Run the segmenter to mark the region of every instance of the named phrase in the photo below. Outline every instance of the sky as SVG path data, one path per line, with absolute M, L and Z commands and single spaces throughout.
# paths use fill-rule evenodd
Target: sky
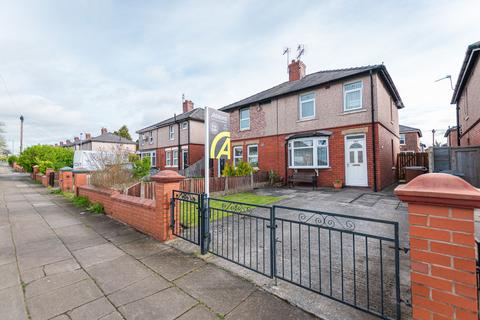
M 98 136 L 102 127 L 113 131 L 125 124 L 132 132 L 182 112 L 182 93 L 198 107 L 221 107 L 288 80 L 286 58 L 282 54 L 284 47 L 291 47 L 294 52 L 299 43 L 305 46 L 304 62 L 308 73 L 324 70 L 385 63 L 406 107 L 399 111 L 401 124 L 419 128 L 423 131 L 423 142 L 429 145 L 432 141 L 431 129 L 437 129 L 437 139 L 442 142 L 444 130 L 455 124 L 455 107 L 450 104 L 452 91 L 448 80 L 433 82 L 450 74 L 455 83 L 468 45 L 480 40 L 480 0 L 448 1 L 302 1 L 122 1 L 0 0 L 0 122 L 4 122 L 8 147 L 19 152 L 19 115 L 25 116 L 24 145 L 51 144 L 77 136 L 84 131 Z

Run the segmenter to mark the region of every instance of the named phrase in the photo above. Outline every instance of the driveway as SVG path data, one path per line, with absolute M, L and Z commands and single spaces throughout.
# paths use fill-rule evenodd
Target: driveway
M 394 238 L 394 227 L 390 224 L 367 221 L 357 218 L 377 219 L 398 222 L 400 248 L 408 247 L 407 206 L 394 197 L 392 188 L 376 193 L 364 188 L 347 188 L 337 191 L 330 189 L 313 190 L 304 188 L 289 189 L 281 188 L 256 190 L 256 194 L 282 196 L 282 200 L 275 204 L 295 209 L 276 209 L 276 277 L 285 280 L 273 280 L 213 255 L 208 260 L 252 280 L 266 289 L 325 319 L 372 319 L 372 316 L 320 295 L 317 292 L 378 313 L 383 312 L 386 316 L 395 317 L 395 257 L 394 242 L 380 239 Z M 242 215 L 232 215 L 210 223 L 211 239 L 210 250 L 214 253 L 242 265 L 268 275 L 270 271 L 270 233 L 269 224 L 270 209 L 257 208 Z M 408 254 L 400 252 L 400 298 L 409 301 L 409 263 Z M 189 252 L 195 252 L 199 249 L 180 240 L 173 244 Z M 410 309 L 402 304 L 402 318 L 409 319 Z M 241 212 L 243 207 L 236 205 L 227 210 Z M 321 215 L 309 212 L 304 212 L 298 209 L 320 211 L 325 213 Z M 350 218 L 330 216 L 326 213 L 346 215 Z M 315 292 L 308 291 L 287 282 L 293 282 Z
M 13 173 L 6 167 L 0 165 L 0 312 L 2 320 L 15 319 L 54 319 L 58 320 L 79 319 L 143 319 L 214 319 L 218 318 L 239 319 L 313 319 L 314 317 L 226 270 L 175 248 L 172 244 L 162 244 L 104 215 L 93 215 L 73 207 L 65 198 L 49 194 L 48 190 L 34 183 L 24 174 Z

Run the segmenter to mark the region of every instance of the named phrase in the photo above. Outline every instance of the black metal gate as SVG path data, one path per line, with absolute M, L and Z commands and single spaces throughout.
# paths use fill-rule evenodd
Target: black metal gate
M 202 254 L 209 252 L 263 275 L 288 282 L 385 319 L 400 319 L 399 242 L 399 227 L 397 222 L 275 205 L 265 206 L 204 197 L 205 195 L 179 191 L 174 191 L 171 203 L 171 224 L 174 234 L 201 247 Z

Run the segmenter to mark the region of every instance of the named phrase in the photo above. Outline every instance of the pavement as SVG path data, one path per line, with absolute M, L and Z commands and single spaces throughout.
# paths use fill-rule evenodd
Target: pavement
M 250 280 L 245 279 L 209 260 L 200 258 L 185 250 L 179 250 L 184 242 L 177 240 L 167 243 L 161 243 L 139 232 L 104 215 L 86 213 L 74 207 L 63 197 L 50 194 L 48 190 L 30 180 L 27 175 L 13 172 L 6 166 L 0 165 L 0 316 L 2 320 L 41 319 L 69 320 L 84 319 L 114 320 L 119 319 L 196 319 L 316 319 L 312 315 L 266 291 Z

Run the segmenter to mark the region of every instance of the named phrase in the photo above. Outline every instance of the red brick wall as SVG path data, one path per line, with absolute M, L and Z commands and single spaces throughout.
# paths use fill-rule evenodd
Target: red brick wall
M 79 186 L 78 189 L 79 195 L 87 197 L 92 203 L 101 203 L 104 207 L 105 213 L 116 220 L 127 224 L 147 234 L 159 239 L 160 234 L 159 229 L 160 227 L 157 220 L 155 201 L 150 199 L 144 199 L 121 194 L 117 192 L 113 191 L 95 188 L 94 186 Z
M 454 147 L 458 146 L 457 135 L 457 130 L 455 129 L 453 130 L 451 130 L 447 138 L 447 142 L 448 146 Z
M 461 139 L 461 146 L 480 146 L 480 120 L 476 125 L 472 126 L 471 129 L 467 132 L 462 134 Z
M 345 136 L 341 131 L 357 128 L 368 128 L 366 134 L 368 166 L 368 185 L 373 188 L 373 157 L 371 124 L 365 124 L 361 125 L 324 129 L 333 132 L 329 139 L 329 158 L 330 168 L 326 169 L 319 169 L 318 186 L 332 186 L 335 179 L 339 179 L 345 182 L 345 171 L 344 142 Z M 272 170 L 285 179 L 285 171 L 287 159 L 287 155 L 285 151 L 285 138 L 289 135 L 272 136 L 243 139 L 232 139 L 232 153 L 234 146 L 243 143 L 243 161 L 247 161 L 247 144 L 253 144 L 258 142 L 259 148 L 259 169 L 263 171 L 268 171 Z M 392 169 L 391 140 L 394 139 L 394 152 L 398 154 L 398 137 L 395 136 L 381 126 L 377 124 L 376 127 L 381 129 L 380 133 L 381 137 L 380 142 L 377 146 L 377 185 L 379 190 L 391 184 L 396 181 L 395 171 Z M 294 170 L 288 169 L 287 176 L 292 174 Z M 379 137 L 379 132 L 377 131 L 375 136 Z
M 400 150 L 403 151 L 410 151 L 419 152 L 420 150 L 420 139 L 417 133 L 415 132 L 407 132 L 409 133 L 405 133 L 405 143 L 404 145 L 400 145 Z

